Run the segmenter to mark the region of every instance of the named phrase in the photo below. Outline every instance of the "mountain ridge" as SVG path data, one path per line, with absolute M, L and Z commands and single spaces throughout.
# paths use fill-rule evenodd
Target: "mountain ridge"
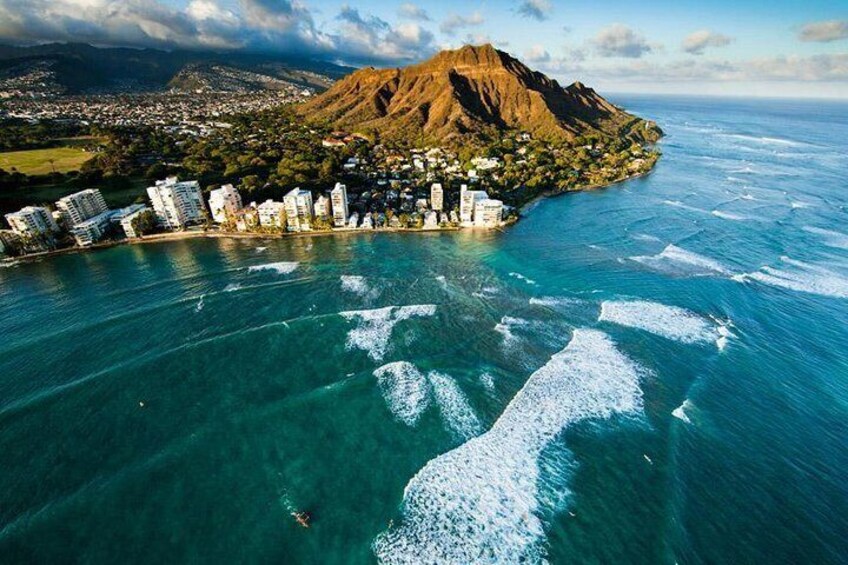
M 508 130 L 523 130 L 541 138 L 567 140 L 586 134 L 626 135 L 636 141 L 653 142 L 662 134 L 659 128 L 620 109 L 580 82 L 564 88 L 555 80 L 538 71 L 534 71 L 507 53 L 486 44 L 442 51 L 429 60 L 403 68 L 378 69 L 371 67 L 360 69 L 339 80 L 325 92 L 302 106 L 300 112 L 306 119 L 328 121 L 338 128 L 379 135 L 383 138 L 441 140 L 467 136 L 486 137 Z

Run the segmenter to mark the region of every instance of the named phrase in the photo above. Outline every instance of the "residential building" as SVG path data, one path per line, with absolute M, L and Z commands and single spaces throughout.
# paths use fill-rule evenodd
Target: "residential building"
M 109 230 L 113 217 L 116 212 L 111 210 L 107 210 L 95 216 L 74 225 L 70 230 L 78 246 L 89 246 L 95 243 L 104 237 Z
M 493 228 L 501 225 L 503 213 L 503 204 L 500 200 L 485 198 L 487 199 L 477 200 L 475 204 L 474 217 L 474 225 L 477 227 Z
M 14 232 L 20 236 L 29 237 L 50 237 L 59 230 L 58 226 L 54 220 L 49 210 L 43 207 L 27 206 L 17 212 L 6 214 L 5 217 L 11 228 Z
M 431 187 L 431 195 L 430 199 L 431 205 L 432 210 L 440 212 L 443 211 L 444 201 L 444 192 L 441 183 L 434 183 Z
M 15 254 L 21 250 L 21 238 L 19 234 L 12 230 L 4 230 L 0 230 L 0 254 L 7 255 L 11 255 Z
M 111 221 L 120 224 L 122 231 L 127 238 L 134 238 L 139 237 L 133 226 L 133 220 L 139 216 L 142 213 L 150 210 L 147 206 L 140 204 L 135 204 L 116 211 Z
M 100 215 L 108 210 L 106 203 L 102 195 L 98 189 L 87 189 L 69 195 L 60 199 L 56 202 L 56 206 L 69 228 L 96 216 Z
M 314 207 L 314 213 L 316 218 L 326 219 L 330 218 L 332 214 L 331 209 L 331 200 L 322 194 L 318 198 L 315 202 Z
M 473 225 L 474 221 L 474 212 L 477 201 L 488 199 L 488 194 L 484 191 L 476 191 L 468 190 L 466 185 L 461 185 L 460 204 L 460 223 L 464 225 Z
M 332 213 L 335 227 L 344 227 L 349 214 L 346 185 L 339 183 L 337 183 L 331 192 Z
M 262 227 L 279 228 L 285 227 L 285 207 L 284 203 L 269 199 L 258 205 L 257 209 L 259 217 L 259 222 Z
M 424 218 L 424 227 L 430 229 L 439 227 L 439 213 L 432 210 L 425 213 Z
M 351 228 L 356 228 L 358 224 L 359 219 L 359 215 L 356 211 L 349 217 L 347 226 Z
M 204 206 L 200 187 L 198 181 L 185 181 L 181 182 L 175 177 L 170 177 L 165 180 L 156 182 L 155 186 L 149 187 L 147 191 L 152 203 L 154 211 L 161 225 L 169 229 L 181 229 L 190 224 L 202 222 L 204 218 Z
M 242 200 L 238 191 L 234 188 L 232 184 L 228 184 L 211 191 L 208 201 L 209 207 L 213 220 L 218 223 L 226 223 L 234 219 L 236 214 L 243 208 Z
M 283 202 L 284 202 L 287 219 L 287 230 L 293 232 L 310 231 L 314 213 L 312 196 L 311 191 L 295 188 L 285 195 Z

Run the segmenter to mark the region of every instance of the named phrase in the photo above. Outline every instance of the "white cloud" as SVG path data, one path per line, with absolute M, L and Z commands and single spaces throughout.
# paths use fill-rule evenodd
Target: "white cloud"
M 682 48 L 685 52 L 696 55 L 701 55 L 709 47 L 721 47 L 729 45 L 734 40 L 731 37 L 705 29 L 696 31 L 687 36 L 683 41 Z
M 393 27 L 385 21 L 375 16 L 363 16 L 357 9 L 347 6 L 343 6 L 337 18 L 340 23 L 338 31 L 335 35 L 335 48 L 345 61 L 353 63 L 371 62 L 384 63 L 398 63 L 414 61 L 435 51 L 433 34 L 416 23 L 406 23 Z
M 535 63 L 545 63 L 551 61 L 551 54 L 541 45 L 536 44 L 532 46 L 524 52 L 524 58 L 526 62 Z
M 440 29 L 445 35 L 455 35 L 460 29 L 482 25 L 485 20 L 480 12 L 477 11 L 468 16 L 465 16 L 457 14 L 452 14 L 441 22 Z
M 518 13 L 526 17 L 532 18 L 537 20 L 542 21 L 548 18 L 552 11 L 552 3 L 548 0 L 523 0 L 517 9 Z
M 644 37 L 623 24 L 613 24 L 597 32 L 595 38 L 591 41 L 599 55 L 603 57 L 641 58 L 644 54 L 652 52 L 655 48 Z
M 828 21 L 814 22 L 806 24 L 802 27 L 799 33 L 799 40 L 806 42 L 831 42 L 848 38 L 848 20 L 832 20 Z
M 398 14 L 401 18 L 419 21 L 430 21 L 431 19 L 425 10 L 419 6 L 410 2 L 408 2 L 401 5 L 398 10 Z

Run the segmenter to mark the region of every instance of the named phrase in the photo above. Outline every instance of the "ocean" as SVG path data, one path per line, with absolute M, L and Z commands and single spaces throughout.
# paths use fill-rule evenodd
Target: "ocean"
M 202 563 L 846 563 L 848 553 L 848 103 L 621 96 L 615 101 L 664 127 L 663 157 L 651 175 L 606 189 L 540 200 L 506 232 L 379 234 L 319 238 L 186 240 L 67 255 L 0 269 L 0 554 L 2 562 Z M 291 513 L 309 512 L 310 528 L 300 527 Z

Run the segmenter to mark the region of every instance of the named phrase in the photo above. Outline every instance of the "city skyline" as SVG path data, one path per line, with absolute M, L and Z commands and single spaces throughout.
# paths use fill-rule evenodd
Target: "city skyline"
M 565 83 L 580 80 L 607 92 L 664 93 L 848 98 L 848 13 L 832 3 L 817 0 L 801 6 L 782 0 L 768 4 L 717 2 L 708 6 L 693 2 L 657 2 L 648 7 L 620 1 L 609 2 L 601 8 L 548 0 L 504 0 L 456 5 L 445 2 L 359 2 L 264 0 L 135 0 L 129 3 L 106 0 L 23 1 L 0 0 L 0 42 L 20 45 L 59 41 L 89 42 L 96 45 L 256 52 L 308 56 L 355 66 L 399 66 L 424 60 L 441 49 L 488 42 Z

